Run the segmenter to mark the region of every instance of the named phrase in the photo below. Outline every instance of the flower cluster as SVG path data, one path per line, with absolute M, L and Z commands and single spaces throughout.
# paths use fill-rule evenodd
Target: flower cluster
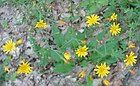
M 112 22 L 114 23 L 111 25 L 110 32 L 113 36 L 115 36 L 120 33 L 121 29 L 119 26 L 121 24 L 119 23 Z M 116 20 L 117 20 L 117 14 L 113 13 L 111 17 L 108 19 L 113 21 Z
M 11 38 L 10 40 L 9 40 L 2 46 L 3 50 L 3 53 L 4 51 L 7 55 L 10 51 L 15 50 L 16 50 L 16 46 L 21 44 L 22 42 L 22 40 L 20 39 L 16 41 L 16 43 L 13 42 Z M 23 59 L 22 64 L 19 64 L 19 67 L 17 71 L 17 74 L 21 74 L 24 73 L 27 77 L 28 74 L 32 72 L 32 68 L 29 64 L 29 63 L 24 60 Z M 9 73 L 10 72 L 10 68 L 8 66 L 4 66 L 5 71 Z M 11 55 L 10 58 L 8 59 L 11 59 Z

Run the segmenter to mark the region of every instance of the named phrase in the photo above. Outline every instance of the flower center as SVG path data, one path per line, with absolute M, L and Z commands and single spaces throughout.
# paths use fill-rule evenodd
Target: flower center
M 99 68 L 99 72 L 102 73 L 104 72 L 105 68 L 103 66 Z
M 11 45 L 9 46 L 9 50 L 11 50 L 15 47 L 12 45 Z
M 86 52 L 84 51 L 86 50 L 82 48 L 78 51 L 80 51 L 80 53 Z
M 27 71 L 28 70 L 27 67 L 28 69 L 27 65 L 24 65 L 21 67 L 22 71 Z
M 118 27 L 116 26 L 114 26 L 112 27 L 113 31 L 117 31 Z
M 132 57 L 130 55 L 128 58 L 129 63 L 130 62 L 132 61 Z
M 98 20 L 96 18 L 92 18 L 91 21 L 93 23 Z
M 41 23 L 40 21 L 39 26 L 43 26 L 44 25 L 42 21 Z

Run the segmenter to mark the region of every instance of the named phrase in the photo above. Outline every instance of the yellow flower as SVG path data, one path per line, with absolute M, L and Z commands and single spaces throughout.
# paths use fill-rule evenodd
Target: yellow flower
M 64 55 L 64 56 L 66 60 L 70 60 L 71 56 L 69 53 L 65 52 Z
M 5 50 L 2 50 L 7 54 L 12 50 L 16 50 L 15 45 L 16 44 L 12 42 L 12 39 L 10 39 L 10 40 L 6 42 L 6 44 L 1 47 Z
M 10 72 L 9 68 L 6 66 L 4 66 L 4 68 L 6 72 Z
M 93 80 L 93 76 L 91 74 L 90 76 L 90 80 Z
M 66 22 L 62 21 L 60 21 L 59 24 L 66 24 Z
M 135 48 L 135 43 L 130 43 L 132 44 L 129 44 L 128 48 Z
M 36 28 L 46 28 L 47 26 L 48 25 L 44 22 L 42 21 L 44 20 L 40 20 L 39 23 L 38 21 L 35 27 Z
M 111 83 L 107 80 L 103 80 L 103 83 L 107 86 L 111 85 L 109 84 Z
M 96 65 L 96 68 L 98 68 L 93 70 L 96 71 L 96 75 L 97 73 L 99 77 L 103 78 L 103 77 L 108 75 L 109 73 L 110 67 L 105 65 L 107 64 L 106 63 L 102 64 L 102 62 L 100 66 Z
M 22 40 L 20 38 L 18 41 L 17 39 L 16 45 L 18 45 L 22 43 Z
M 86 16 L 87 20 L 88 19 L 86 23 L 88 24 L 88 27 L 93 25 L 94 24 L 101 24 L 98 22 L 100 19 L 98 15 L 94 15 L 94 14 L 90 16 Z
M 110 20 L 117 20 L 117 14 L 113 13 L 111 17 L 107 19 Z
M 86 40 L 81 40 L 79 41 L 83 44 L 86 44 L 87 43 Z
M 112 34 L 112 35 L 116 35 L 120 33 L 121 29 L 119 26 L 121 24 L 117 24 L 113 23 L 111 26 L 110 31 Z
M 130 66 L 128 65 L 133 66 L 133 64 L 136 64 L 136 58 L 138 57 L 133 54 L 135 53 L 131 51 L 129 56 L 127 55 L 126 54 L 126 59 L 124 61 L 126 64 L 126 66 Z
M 32 68 L 29 64 L 29 63 L 24 60 L 23 59 L 21 64 L 19 64 L 19 67 L 17 71 L 17 74 L 21 74 L 24 73 L 27 77 L 28 74 L 32 72 Z
M 85 74 L 86 71 L 84 70 L 81 72 L 80 72 L 78 76 L 83 78 Z
M 84 57 L 88 54 L 87 49 L 89 49 L 85 46 L 81 47 L 80 45 L 79 47 L 76 51 L 75 49 L 76 54 L 78 54 L 78 57 L 82 57 L 83 56 Z
M 132 74 L 135 74 L 135 71 L 134 70 L 130 70 L 131 75 Z

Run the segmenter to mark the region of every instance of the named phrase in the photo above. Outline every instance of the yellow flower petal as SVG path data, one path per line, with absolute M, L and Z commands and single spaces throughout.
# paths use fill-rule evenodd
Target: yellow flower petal
M 110 18 L 107 19 L 109 20 L 117 20 L 117 14 L 113 13 Z
M 130 43 L 128 47 L 128 48 L 132 49 L 130 48 L 135 48 L 135 43 Z
M 18 45 L 22 43 L 22 40 L 20 38 L 18 41 L 17 39 L 16 45 Z
M 80 72 L 78 76 L 83 78 L 85 74 L 86 71 L 84 70 L 81 72 Z
M 38 21 L 35 27 L 36 28 L 46 28 L 47 26 L 48 25 L 44 22 L 42 21 L 44 20 L 40 20 L 39 23 Z
M 66 24 L 66 22 L 62 21 L 60 21 L 59 24 Z
M 69 53 L 65 52 L 64 55 L 64 56 L 66 60 L 70 60 L 71 56 Z
M 81 40 L 79 41 L 83 44 L 86 44 L 87 43 L 86 40 Z
M 130 70 L 130 72 L 132 75 L 136 73 L 135 72 L 134 70 Z
M 69 60 L 64 59 L 66 60 L 63 61 L 67 64 L 70 64 Z
M 107 86 L 111 85 L 109 84 L 111 83 L 107 80 L 103 80 L 103 83 Z
M 10 71 L 10 69 L 6 66 L 4 66 L 5 71 L 9 73 Z

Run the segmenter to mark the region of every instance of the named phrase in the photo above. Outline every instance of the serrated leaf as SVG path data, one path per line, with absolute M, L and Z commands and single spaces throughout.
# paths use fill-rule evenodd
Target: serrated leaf
M 62 35 L 58 29 L 59 28 L 53 27 L 52 30 L 52 36 L 54 37 L 54 41 L 58 47 L 60 47 L 64 44 L 65 40 L 64 36 Z
M 102 32 L 97 35 L 97 36 L 92 38 L 92 40 L 88 43 L 89 49 L 91 49 L 95 48 L 98 44 L 97 40 L 99 40 L 100 41 L 103 37 L 105 35 L 106 31 L 102 31 Z
M 58 62 L 62 61 L 63 55 L 62 57 L 61 53 L 57 52 L 57 50 L 50 50 L 51 58 Z

